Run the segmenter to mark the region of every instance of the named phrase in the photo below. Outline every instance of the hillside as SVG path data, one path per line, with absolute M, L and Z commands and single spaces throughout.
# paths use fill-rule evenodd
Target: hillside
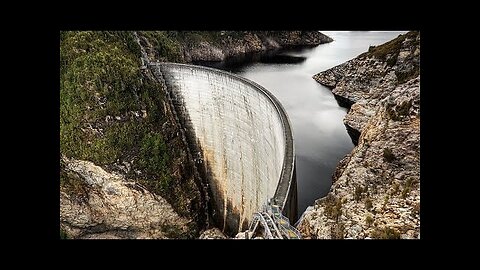
M 186 146 L 179 135 L 179 127 L 172 115 L 171 109 L 165 98 L 165 91 L 147 70 L 141 70 L 140 48 L 135 40 L 132 32 L 92 32 L 61 32 L 60 53 L 60 156 L 70 160 L 88 161 L 110 172 L 116 172 L 133 181 L 150 193 L 162 196 L 173 208 L 179 214 L 189 220 L 193 233 L 197 232 L 204 221 L 202 196 L 198 187 L 199 180 L 195 178 L 191 160 L 188 156 Z M 87 176 L 74 177 L 64 169 L 70 165 L 66 160 L 60 175 L 61 209 L 76 202 L 84 206 L 90 205 L 95 188 L 82 180 Z M 87 233 L 93 223 L 100 224 L 103 231 L 121 230 L 102 218 L 89 223 L 72 225 L 71 215 L 61 212 L 61 228 L 65 233 L 79 228 Z

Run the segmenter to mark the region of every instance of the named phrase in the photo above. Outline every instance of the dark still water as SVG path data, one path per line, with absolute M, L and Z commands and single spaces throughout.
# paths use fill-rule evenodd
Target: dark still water
M 281 57 L 257 57 L 242 59 L 236 63 L 220 63 L 208 65 L 221 69 L 231 71 L 258 83 L 274 94 L 284 106 L 290 119 L 293 129 L 296 155 L 299 215 L 317 199 L 326 195 L 331 187 L 331 177 L 338 162 L 353 149 L 353 145 L 342 121 L 346 113 L 346 109 L 339 107 L 330 90 L 313 80 L 312 75 L 347 61 L 368 50 L 370 45 L 378 45 L 396 37 L 403 32 L 343 32 L 321 31 L 325 34 L 333 38 L 333 42 L 306 49 L 284 51 L 280 53 Z

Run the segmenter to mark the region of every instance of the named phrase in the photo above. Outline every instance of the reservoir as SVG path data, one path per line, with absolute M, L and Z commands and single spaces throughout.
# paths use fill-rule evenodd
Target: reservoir
M 307 207 L 314 204 L 315 200 L 326 195 L 331 187 L 332 175 L 338 163 L 346 154 L 350 153 L 354 146 L 343 123 L 343 119 L 348 110 L 339 106 L 330 90 L 316 82 L 312 77 L 315 74 L 345 62 L 368 50 L 369 46 L 382 44 L 407 31 L 400 31 L 388 32 L 378 31 L 320 31 L 333 38 L 333 42 L 310 48 L 277 51 L 263 56 L 255 55 L 219 63 L 203 63 L 201 64 L 232 72 L 258 83 L 272 93 L 281 103 L 285 109 L 292 124 L 296 157 L 296 166 L 298 197 L 298 212 L 300 216 Z

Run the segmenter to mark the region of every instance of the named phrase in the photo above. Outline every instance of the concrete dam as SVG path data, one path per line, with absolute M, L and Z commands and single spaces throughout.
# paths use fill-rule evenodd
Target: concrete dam
M 255 212 L 260 211 L 269 201 L 280 208 L 281 213 L 289 218 L 290 222 L 295 222 L 297 217 L 297 189 L 295 167 L 295 155 L 292 131 L 288 117 L 280 102 L 268 91 L 256 83 L 231 73 L 201 66 L 171 63 L 153 63 L 148 65 L 158 76 L 162 76 L 167 87 L 174 107 L 188 132 L 189 141 L 197 166 L 204 170 L 213 207 L 212 216 L 223 231 L 232 234 L 248 229 L 249 224 L 252 220 Z

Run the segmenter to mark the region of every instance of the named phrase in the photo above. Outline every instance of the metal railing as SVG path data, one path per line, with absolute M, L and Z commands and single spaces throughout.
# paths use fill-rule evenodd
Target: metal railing
M 301 239 L 301 235 L 299 231 L 294 227 L 290 224 L 289 219 L 281 214 L 280 207 L 276 205 L 269 204 L 263 207 L 263 211 L 255 213 L 251 222 L 248 230 L 253 236 L 261 234 L 262 237 L 266 239 Z M 258 229 L 263 228 L 263 233 Z

